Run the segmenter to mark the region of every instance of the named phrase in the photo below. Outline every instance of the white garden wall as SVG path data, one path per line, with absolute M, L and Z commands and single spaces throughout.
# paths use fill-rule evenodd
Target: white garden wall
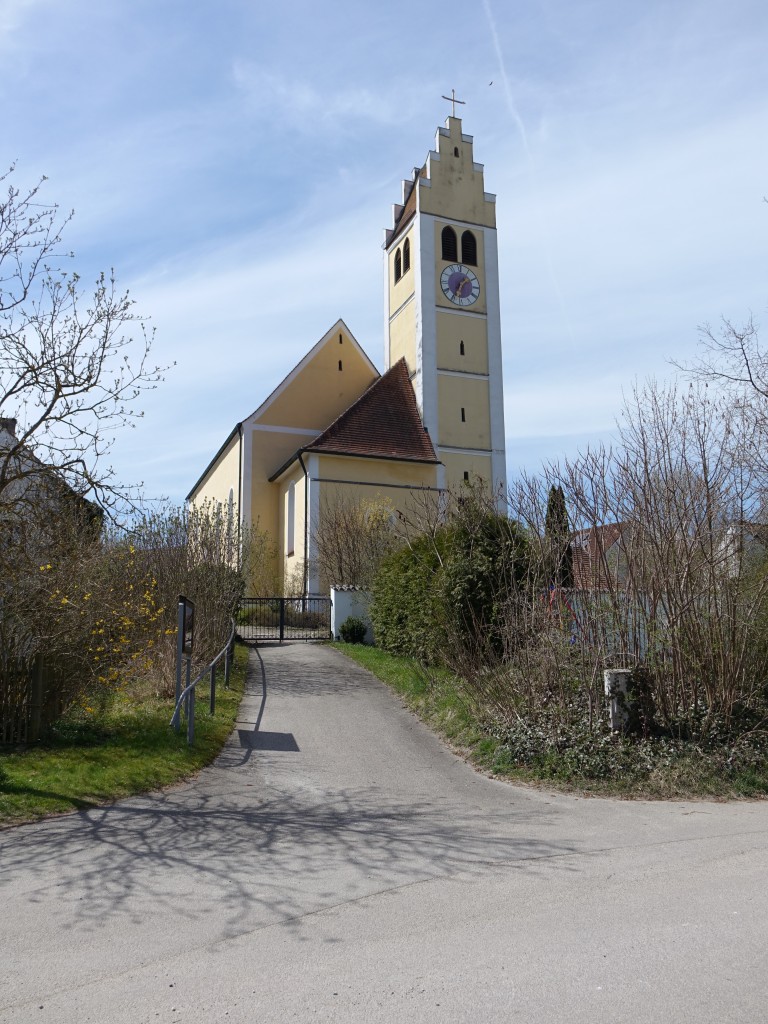
M 369 612 L 371 597 L 370 593 L 357 587 L 347 586 L 333 586 L 331 590 L 331 629 L 334 639 L 340 639 L 340 626 L 350 617 L 359 618 L 367 624 L 367 630 L 364 643 L 371 644 L 375 642 Z

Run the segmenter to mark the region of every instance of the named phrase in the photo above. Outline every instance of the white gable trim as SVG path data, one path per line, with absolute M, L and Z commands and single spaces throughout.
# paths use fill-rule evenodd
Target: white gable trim
M 378 379 L 380 373 L 360 345 L 343 320 L 339 319 L 290 372 L 259 407 L 244 420 L 244 425 L 250 427 L 255 426 L 254 420 L 268 410 L 271 405 L 276 401 L 322 348 L 335 335 L 343 331 Z
M 250 429 L 257 431 L 284 433 L 311 437 L 315 439 L 325 428 L 312 429 L 287 426 L 280 426 L 256 424 L 250 424 Z

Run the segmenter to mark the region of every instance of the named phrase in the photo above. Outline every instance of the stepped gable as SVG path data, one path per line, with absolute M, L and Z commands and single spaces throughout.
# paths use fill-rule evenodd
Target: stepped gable
M 435 463 L 439 463 L 429 435 L 422 424 L 405 359 L 401 359 L 372 384 L 364 394 L 311 443 L 303 451 Z
M 414 168 L 412 180 L 403 182 L 403 203 L 394 205 L 393 228 L 387 229 L 385 247 L 390 245 L 397 235 L 402 233 L 414 218 L 417 207 L 417 179 L 427 177 L 426 164 L 419 168 Z

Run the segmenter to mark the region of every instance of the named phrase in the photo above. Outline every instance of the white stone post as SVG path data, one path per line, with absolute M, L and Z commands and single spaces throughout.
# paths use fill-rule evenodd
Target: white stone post
M 610 724 L 613 732 L 623 731 L 629 719 L 629 714 L 627 706 L 627 695 L 632 674 L 632 669 L 616 669 L 603 671 L 605 695 L 610 699 Z

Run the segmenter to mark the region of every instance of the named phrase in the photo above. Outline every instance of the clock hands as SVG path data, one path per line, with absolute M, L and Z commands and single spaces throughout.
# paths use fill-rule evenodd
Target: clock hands
M 444 294 L 450 301 L 459 306 L 471 305 L 477 300 L 480 290 L 480 286 L 473 272 L 460 264 L 454 264 L 445 268 L 441 275 L 441 286 Z
M 460 282 L 454 287 L 454 295 L 460 298 L 462 297 L 461 292 L 465 284 L 469 284 L 470 282 L 468 277 L 464 276 Z

